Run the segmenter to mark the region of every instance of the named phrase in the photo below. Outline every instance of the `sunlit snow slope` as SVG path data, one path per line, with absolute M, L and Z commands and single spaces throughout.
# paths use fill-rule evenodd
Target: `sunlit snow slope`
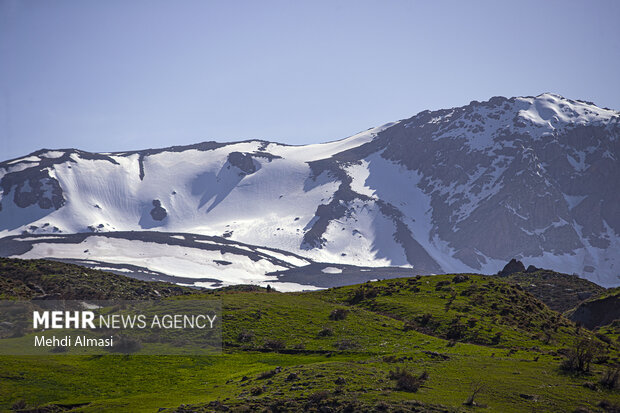
M 274 280 L 265 274 L 318 262 L 364 266 L 401 266 L 422 274 L 459 271 L 496 272 L 510 258 L 517 257 L 532 265 L 580 275 L 605 286 L 620 285 L 620 162 L 620 113 L 585 102 L 569 100 L 550 93 L 534 97 L 510 98 L 497 97 L 458 108 L 422 112 L 414 117 L 363 132 L 343 140 L 319 145 L 290 146 L 262 141 L 227 143 L 207 142 L 191 146 L 118 153 L 97 154 L 74 150 L 42 150 L 21 158 L 0 163 L 0 237 L 6 237 L 0 255 L 65 258 L 133 264 L 163 274 L 211 279 L 227 283 Z M 102 248 L 96 234 L 128 231 L 181 233 L 217 237 L 251 247 L 264 246 L 269 259 L 262 263 L 247 261 L 241 256 L 228 260 L 192 247 L 140 241 L 120 236 L 108 239 Z M 41 239 L 26 248 L 13 248 L 19 237 L 46 234 L 60 236 L 77 233 L 91 234 L 85 241 L 66 238 L 62 247 L 47 248 Z M 307 262 L 292 262 L 286 268 L 276 264 L 277 254 L 289 254 Z M 162 256 L 179 259 L 187 253 L 191 262 L 162 263 Z M 202 264 L 214 260 L 234 262 L 230 265 Z

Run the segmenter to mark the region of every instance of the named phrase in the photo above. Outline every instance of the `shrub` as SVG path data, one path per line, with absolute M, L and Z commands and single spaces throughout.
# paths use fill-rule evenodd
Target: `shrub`
M 346 350 L 358 347 L 358 343 L 353 340 L 347 339 L 342 339 L 336 343 L 336 347 L 340 350 Z
M 330 394 L 328 391 L 318 391 L 308 396 L 308 401 L 313 404 L 317 404 L 326 399 L 329 398 Z
M 425 313 L 418 318 L 418 322 L 423 326 L 425 326 L 431 322 L 433 317 L 432 318 L 432 314 L 428 313 Z
M 239 342 L 250 342 L 254 337 L 254 332 L 245 330 L 240 332 L 237 338 Z
M 379 401 L 375 406 L 375 409 L 378 411 L 388 411 L 389 409 L 389 404 L 383 401 Z
M 250 392 L 253 396 L 257 396 L 263 393 L 264 392 L 264 388 L 262 387 L 253 387 L 250 391 Z
M 611 402 L 607 400 L 602 400 L 602 401 L 598 403 L 598 407 L 601 407 L 604 411 L 608 412 L 613 413 L 620 411 L 620 405 L 613 402 Z
M 600 382 L 601 385 L 611 390 L 617 389 L 620 382 L 620 367 L 609 368 L 604 372 Z
M 356 304 L 362 301 L 365 297 L 364 291 L 362 287 L 358 287 L 349 298 L 348 300 L 347 300 L 349 304 Z
M 466 326 L 459 321 L 455 319 L 452 323 L 448 329 L 446 333 L 446 337 L 449 339 L 456 340 L 463 338 L 467 329 Z
M 585 372 L 589 371 L 591 362 L 598 352 L 598 348 L 595 342 L 586 338 L 576 340 L 572 347 L 569 348 L 566 353 L 566 359 L 562 362 L 561 367 L 563 370 L 573 372 Z
M 378 290 L 373 287 L 368 287 L 363 285 L 358 287 L 348 299 L 347 302 L 350 304 L 356 304 L 360 302 L 365 299 L 370 299 L 375 298 L 378 294 Z
M 428 377 L 428 373 L 425 371 L 419 376 L 415 375 L 406 369 L 404 368 L 398 368 L 394 371 L 390 371 L 389 376 L 390 380 L 396 380 L 396 389 L 398 390 L 410 392 L 416 392 Z
M 319 331 L 318 335 L 321 337 L 333 336 L 333 332 L 331 328 L 327 327 L 323 327 L 323 329 Z
M 445 281 L 440 281 L 436 283 L 436 288 L 434 289 L 438 290 L 442 289 L 442 287 L 449 285 L 450 285 L 451 282 L 448 280 L 443 280 Z
M 346 380 L 342 377 L 338 377 L 334 382 L 336 385 L 340 385 L 341 386 L 346 384 Z
M 335 309 L 330 313 L 329 318 L 331 320 L 336 320 L 334 321 L 343 320 L 347 317 L 348 310 L 347 310 L 343 308 L 337 308 L 339 309 Z
M 265 342 L 265 347 L 272 350 L 276 351 L 281 350 L 285 348 L 285 343 L 283 340 L 279 339 L 270 339 Z
M 403 327 L 403 331 L 405 332 L 413 330 L 415 330 L 416 324 L 410 321 L 408 321 L 404 323 Z
M 265 379 L 273 377 L 275 375 L 281 371 L 280 367 L 275 369 L 263 372 L 258 375 L 257 379 Z
M 461 283 L 466 281 L 469 280 L 469 276 L 465 275 L 457 275 L 453 277 L 452 282 L 455 283 Z
M 474 381 L 471 385 L 471 389 L 472 393 L 471 394 L 468 398 L 463 404 L 467 406 L 476 406 L 475 398 L 478 394 L 484 390 L 484 386 L 480 380 L 476 380 L 478 381 Z

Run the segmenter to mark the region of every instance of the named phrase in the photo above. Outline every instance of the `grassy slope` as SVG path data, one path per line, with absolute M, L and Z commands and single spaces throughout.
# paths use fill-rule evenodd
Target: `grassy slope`
M 304 409 L 309 411 L 328 404 L 336 410 L 366 410 L 386 404 L 392 408 L 433 410 L 488 411 L 571 411 L 580 406 L 596 411 L 598 402 L 605 399 L 620 405 L 619 392 L 600 388 L 593 390 L 583 386 L 585 382 L 597 382 L 606 366 L 618 361 L 616 343 L 605 345 L 609 354 L 607 365 L 594 364 L 591 374 L 569 375 L 560 371 L 561 352 L 576 336 L 593 337 L 590 332 L 580 329 L 520 289 L 495 278 L 470 275 L 464 282 L 453 282 L 453 276 L 435 276 L 416 279 L 398 279 L 309 293 L 268 293 L 264 291 L 231 289 L 197 295 L 221 298 L 224 309 L 224 354 L 216 356 L 193 357 L 171 356 L 98 356 L 0 357 L 0 409 L 7 409 L 22 399 L 28 407 L 46 405 L 78 405 L 74 411 L 156 411 L 161 407 L 195 411 L 218 410 L 218 402 L 241 411 L 245 408 L 258 409 L 277 404 L 292 411 Z M 427 370 L 428 378 L 416 393 L 396 390 L 396 382 L 389 378 L 389 371 L 404 367 L 417 374 Z M 487 408 L 462 406 L 477 381 L 484 387 L 475 400 Z M 98 282 L 103 295 L 107 288 L 134 292 L 119 279 L 110 284 Z M 346 309 L 346 317 L 341 320 L 329 319 L 334 309 Z M 260 378 L 260 374 L 277 368 L 272 377 Z M 284 346 L 280 351 L 271 350 L 275 346 Z M 31 264 L 17 262 L 17 268 Z M 170 286 L 158 285 L 159 291 Z M 292 372 L 297 377 L 287 381 Z
M 605 288 L 583 278 L 573 275 L 558 273 L 550 270 L 540 269 L 531 273 L 525 272 L 519 272 L 511 274 L 507 276 L 497 276 L 507 282 L 517 284 L 543 302 L 552 309 L 562 313 L 576 306 L 587 298 L 599 296 L 605 292 Z

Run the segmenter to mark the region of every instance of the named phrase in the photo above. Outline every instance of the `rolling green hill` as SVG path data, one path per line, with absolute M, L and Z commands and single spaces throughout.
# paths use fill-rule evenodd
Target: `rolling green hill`
M 59 412 L 140 411 L 239 411 L 293 411 L 348 412 L 366 411 L 521 412 L 526 411 L 589 412 L 618 411 L 620 393 L 612 378 L 620 356 L 617 336 L 597 330 L 598 336 L 563 317 L 518 285 L 508 283 L 497 277 L 466 274 L 395 279 L 305 293 L 281 293 L 256 287 L 242 286 L 209 291 L 191 290 L 163 283 L 147 283 L 67 264 L 39 261 L 2 260 L 0 270 L 3 298 L 27 298 L 45 293 L 78 298 L 82 290 L 99 297 L 140 298 L 169 295 L 176 299 L 213 298 L 223 301 L 223 354 L 210 356 L 140 356 L 136 355 L 0 357 L 0 410 Z M 580 355 L 592 356 L 588 368 L 578 369 L 573 362 Z

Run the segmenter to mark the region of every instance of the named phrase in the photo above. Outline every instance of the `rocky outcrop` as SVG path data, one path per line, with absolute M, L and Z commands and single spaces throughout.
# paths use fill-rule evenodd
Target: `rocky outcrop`
M 458 272 L 495 273 L 502 264 L 515 257 L 539 266 L 551 266 L 565 273 L 585 274 L 588 278 L 605 286 L 619 285 L 620 247 L 620 162 L 620 113 L 550 94 L 534 97 L 496 98 L 455 108 L 422 112 L 410 118 L 361 133 L 341 141 L 298 148 L 260 140 L 231 144 L 207 142 L 196 145 L 107 154 L 92 154 L 76 150 L 40 151 L 19 159 L 0 163 L 0 230 L 7 234 L 44 232 L 42 222 L 52 221 L 61 231 L 106 222 L 105 230 L 153 229 L 162 226 L 174 205 L 177 229 L 222 232 L 229 229 L 231 239 L 282 246 L 315 258 L 365 265 L 408 265 L 423 273 Z M 263 232 L 262 223 L 272 222 L 281 216 L 286 220 Z M 114 218 L 136 215 L 141 212 L 138 223 Z M 72 222 L 93 214 L 99 215 L 88 222 Z M 90 207 L 101 204 L 104 208 L 94 212 Z M 38 205 L 21 213 L 18 209 Z M 167 230 L 176 229 L 167 221 Z M 54 213 L 63 206 L 69 210 Z
M 153 219 L 157 221 L 161 221 L 165 219 L 167 215 L 167 213 L 166 209 L 161 206 L 161 201 L 159 200 L 153 200 L 152 203 L 154 208 L 150 211 L 150 214 Z
M 572 321 L 580 323 L 589 329 L 594 329 L 597 327 L 610 324 L 616 320 L 620 320 L 620 289 L 616 288 L 614 291 L 605 293 L 601 298 L 597 298 L 586 301 L 567 314 Z
M 253 174 L 257 170 L 251 155 L 250 154 L 246 154 L 239 152 L 231 152 L 228 156 L 228 161 L 231 165 L 235 166 L 241 170 L 244 174 L 248 175 Z
M 498 272 L 497 276 L 507 276 L 516 273 L 523 272 L 527 271 L 523 263 L 513 258 L 506 265 L 502 270 Z

